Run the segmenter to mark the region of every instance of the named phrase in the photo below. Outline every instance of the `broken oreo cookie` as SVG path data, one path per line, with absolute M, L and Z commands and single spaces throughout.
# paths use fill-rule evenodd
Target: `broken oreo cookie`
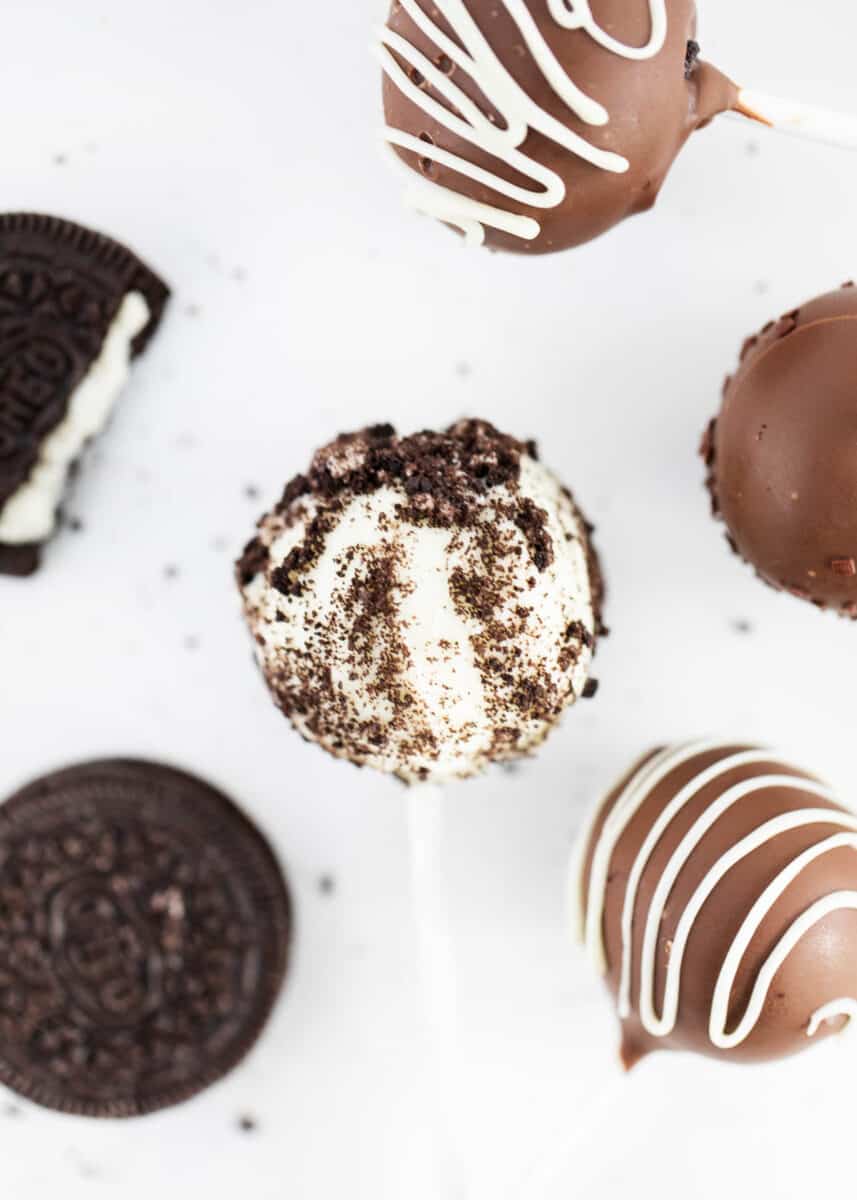
M 0 214 L 0 574 L 28 575 L 38 567 L 41 546 L 55 532 L 57 510 L 71 469 L 87 442 L 104 428 L 127 377 L 130 360 L 142 352 L 159 325 L 170 292 L 166 285 L 128 249 L 104 236 L 58 218 L 29 214 Z
M 275 856 L 262 836 L 224 795 L 192 776 L 152 763 L 116 760 L 85 764 L 42 778 L 16 794 L 0 810 L 0 1082 L 41 1105 L 65 1112 L 98 1117 L 133 1117 L 182 1102 L 216 1081 L 238 1064 L 258 1038 L 276 1000 L 288 966 L 292 913 L 288 892 Z

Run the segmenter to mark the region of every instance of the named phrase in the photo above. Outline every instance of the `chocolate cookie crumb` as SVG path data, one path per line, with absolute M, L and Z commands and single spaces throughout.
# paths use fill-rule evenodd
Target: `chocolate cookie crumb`
M 246 546 L 242 555 L 237 564 L 236 571 L 239 582 L 243 587 L 250 583 L 258 574 L 266 569 L 269 559 L 269 548 L 256 536 Z

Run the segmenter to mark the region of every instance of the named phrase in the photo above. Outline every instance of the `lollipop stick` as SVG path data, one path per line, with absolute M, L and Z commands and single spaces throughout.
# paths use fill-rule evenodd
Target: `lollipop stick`
M 469 1195 L 469 1184 L 461 1140 L 458 1073 L 455 1051 L 457 1018 L 456 974 L 449 927 L 448 913 L 439 869 L 443 822 L 443 794 L 438 787 L 427 784 L 410 788 L 408 796 L 408 824 L 413 902 L 428 1054 L 433 1096 L 436 1161 L 442 1200 L 462 1200 Z
M 739 95 L 739 106 L 734 110 L 739 114 L 766 125 L 779 132 L 848 149 L 857 149 L 857 116 L 833 111 L 782 99 L 751 90 L 740 90 Z

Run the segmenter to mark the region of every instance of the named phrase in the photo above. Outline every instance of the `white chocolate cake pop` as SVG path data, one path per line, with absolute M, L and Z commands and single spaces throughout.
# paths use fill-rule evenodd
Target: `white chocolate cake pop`
M 560 482 L 538 462 L 534 445 L 520 443 L 481 421 L 462 421 L 446 432 L 399 437 L 388 425 L 341 437 L 317 453 L 308 474 L 291 482 L 277 508 L 265 517 L 238 565 L 238 579 L 260 663 L 276 703 L 303 736 L 337 756 L 395 775 L 408 782 L 472 776 L 491 762 L 517 758 L 539 745 L 578 696 L 595 694 L 588 672 L 600 627 L 601 579 L 587 524 Z

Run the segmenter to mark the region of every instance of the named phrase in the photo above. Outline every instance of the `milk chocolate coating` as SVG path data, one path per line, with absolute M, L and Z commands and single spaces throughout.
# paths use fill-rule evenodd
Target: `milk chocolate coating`
M 544 0 L 532 0 L 528 7 L 536 24 L 565 71 L 578 87 L 606 107 L 611 120 L 598 128 L 580 121 L 549 85 L 507 12 L 494 0 L 469 0 L 468 8 L 500 60 L 526 92 L 544 110 L 597 147 L 620 154 L 631 162 L 627 173 L 615 174 L 594 166 L 531 129 L 520 149 L 557 173 L 566 182 L 567 196 L 559 207 L 546 210 L 524 206 L 439 164 L 433 164 L 400 147 L 395 151 L 414 171 L 470 198 L 533 218 L 541 224 L 541 235 L 531 243 L 494 229 L 486 229 L 486 245 L 520 253 L 548 253 L 574 247 L 597 237 L 627 217 L 652 208 L 673 162 L 692 133 L 737 103 L 736 86 L 713 67 L 692 57 L 687 72 L 688 46 L 696 37 L 697 17 L 694 0 L 667 0 L 668 28 L 665 46 L 655 57 L 634 62 L 598 45 L 585 31 L 561 29 L 552 18 Z M 382 93 L 387 124 L 415 136 L 427 135 L 433 143 L 513 182 L 522 182 L 514 171 L 428 117 L 385 76 Z M 651 33 L 650 7 L 642 0 L 592 0 L 591 9 L 600 26 L 626 45 L 645 45 Z M 393 4 L 388 26 L 435 61 L 440 51 L 397 3 Z M 455 67 L 455 81 L 487 115 L 494 111 L 469 78 Z M 432 16 L 446 29 L 442 17 Z
M 629 1069 L 645 1055 L 660 1049 L 690 1051 L 734 1062 L 774 1060 L 800 1051 L 843 1029 L 848 1019 L 840 1014 L 822 1023 L 814 1037 L 808 1036 L 810 1018 L 830 1001 L 857 996 L 857 911 L 832 911 L 802 937 L 773 978 L 758 1023 L 744 1042 L 730 1050 L 719 1049 L 709 1038 L 709 1018 L 716 981 L 730 947 L 742 923 L 768 884 L 802 852 L 842 830 L 835 825 L 809 824 L 774 837 L 733 866 L 718 883 L 696 918 L 683 956 L 677 1023 L 670 1035 L 655 1038 L 643 1027 L 639 1015 L 641 952 L 646 915 L 666 864 L 694 823 L 733 785 L 762 775 L 787 775 L 818 784 L 812 777 L 771 757 L 770 761 L 735 767 L 702 788 L 664 831 L 643 872 L 633 913 L 631 1016 L 622 1022 L 622 1060 Z M 666 969 L 683 912 L 701 880 L 726 852 L 770 819 L 801 809 L 847 810 L 799 787 L 769 786 L 751 793 L 720 816 L 692 853 L 669 894 L 658 935 L 655 958 L 654 1001 L 657 1014 L 662 1013 Z M 768 911 L 742 958 L 730 996 L 727 1030 L 731 1032 L 742 1019 L 762 964 L 795 920 L 821 898 L 857 888 L 857 854 L 852 847 L 830 850 L 801 871 Z M 749 748 L 736 745 L 704 750 L 668 773 L 649 793 L 620 837 L 610 859 L 602 925 L 607 956 L 606 982 L 615 999 L 619 991 L 622 950 L 621 917 L 631 867 L 657 818 L 684 787 L 707 767 Z M 591 831 L 585 851 L 581 893 L 585 908 L 595 848 L 606 821 L 630 778 L 654 755 L 637 765 L 608 797 Z
M 857 290 L 850 285 L 821 297 L 784 316 L 745 343 L 739 370 L 726 384 L 721 414 L 710 428 L 703 444 L 715 512 L 727 523 L 732 545 L 770 585 L 850 617 L 857 618 Z

